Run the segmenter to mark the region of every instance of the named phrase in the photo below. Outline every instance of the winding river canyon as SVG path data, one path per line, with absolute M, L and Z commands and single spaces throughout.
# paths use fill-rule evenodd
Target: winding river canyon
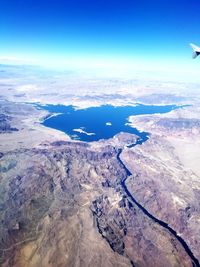
M 189 247 L 182 237 L 177 234 L 175 230 L 170 227 L 167 223 L 157 218 L 153 215 L 139 203 L 137 201 L 132 194 L 131 194 L 126 185 L 126 181 L 132 174 L 130 171 L 123 162 L 120 156 L 123 151 L 123 149 L 119 149 L 117 156 L 117 158 L 118 160 L 125 170 L 127 175 L 127 177 L 121 181 L 121 185 L 124 190 L 130 201 L 135 203 L 140 210 L 147 216 L 162 227 L 168 230 L 181 244 L 190 258 L 191 258 L 192 264 L 193 267 L 199 267 L 200 265 L 199 261 L 198 260 L 193 254 Z M 134 144 L 127 146 L 130 148 L 137 146 L 137 145 L 141 145 L 148 140 L 148 136 L 147 132 L 146 134 L 143 133 L 138 139 L 135 144 Z

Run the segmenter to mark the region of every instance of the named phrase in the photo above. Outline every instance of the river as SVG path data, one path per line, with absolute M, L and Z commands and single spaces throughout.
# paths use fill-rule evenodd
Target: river
M 118 160 L 125 170 L 127 174 L 127 177 L 123 180 L 121 181 L 121 185 L 129 199 L 132 202 L 147 216 L 162 227 L 169 231 L 181 244 L 190 258 L 192 262 L 192 266 L 195 267 L 200 267 L 200 264 L 198 260 L 194 255 L 187 244 L 182 237 L 178 235 L 176 231 L 170 227 L 167 223 L 157 218 L 153 215 L 139 203 L 137 201 L 132 194 L 131 194 L 126 185 L 126 181 L 132 174 L 128 168 L 125 165 L 121 159 L 120 156 L 123 151 L 123 149 L 119 149 L 117 156 L 117 158 Z M 137 145 L 141 145 L 143 143 L 148 140 L 147 134 L 144 138 L 144 140 L 142 137 L 137 139 L 136 143 L 128 146 L 129 148 L 133 147 Z

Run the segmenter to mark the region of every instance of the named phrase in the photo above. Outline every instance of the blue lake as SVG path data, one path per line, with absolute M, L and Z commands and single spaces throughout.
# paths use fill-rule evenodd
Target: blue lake
M 115 107 L 111 105 L 105 105 L 98 107 L 92 107 L 85 109 L 80 109 L 76 110 L 73 106 L 54 105 L 38 106 L 43 109 L 47 110 L 52 113 L 63 113 L 56 116 L 50 117 L 43 121 L 43 125 L 62 131 L 69 135 L 73 139 L 89 142 L 93 141 L 97 141 L 101 139 L 107 139 L 112 137 L 118 133 L 122 132 L 126 132 L 136 134 L 143 138 L 148 134 L 139 132 L 136 128 L 131 127 L 127 125 L 128 121 L 128 117 L 132 115 L 152 114 L 159 113 L 166 113 L 170 111 L 181 107 L 174 105 L 159 106 L 151 105 L 143 105 L 139 104 L 135 106 L 123 106 Z

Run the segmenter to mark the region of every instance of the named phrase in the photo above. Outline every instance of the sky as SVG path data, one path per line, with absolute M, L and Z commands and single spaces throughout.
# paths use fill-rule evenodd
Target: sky
M 200 66 L 200 58 L 195 60 L 191 59 L 192 50 L 189 46 L 190 41 L 200 46 L 200 0 L 122 0 L 18 0 L 0 0 L 0 63 L 10 62 L 14 63 L 41 64 L 49 66 L 61 66 L 82 68 L 87 67 L 96 68 L 100 67 L 121 68 L 129 68 L 147 71 L 155 70 L 189 72 L 196 75 Z

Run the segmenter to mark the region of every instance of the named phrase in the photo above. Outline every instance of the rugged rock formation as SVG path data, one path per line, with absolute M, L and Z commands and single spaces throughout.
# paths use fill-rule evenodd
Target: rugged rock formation
M 1 175 L 0 181 L 1 185 L 0 191 L 1 195 L 0 202 L 0 253 L 2 266 L 84 266 L 149 266 L 164 266 L 191 266 L 191 260 L 177 241 L 165 230 L 146 216 L 129 199 L 121 186 L 120 181 L 126 177 L 126 171 L 117 159 L 117 150 L 111 146 L 103 147 L 96 152 L 87 145 L 82 143 L 59 142 L 61 143 L 54 143 L 46 149 L 31 149 L 9 152 L 2 155 L 0 167 Z
M 188 110 L 184 109 L 173 112 L 169 114 L 160 115 L 142 116 L 131 120 L 137 127 L 142 129 L 151 133 L 150 139 L 141 146 L 134 147 L 134 149 L 125 150 L 122 154 L 122 158 L 127 167 L 133 172 L 133 176 L 128 179 L 126 184 L 130 191 L 135 197 L 139 203 L 143 205 L 148 211 L 169 224 L 187 243 L 193 252 L 196 258 L 200 261 L 200 229 L 199 225 L 200 215 L 200 173 L 199 162 L 200 144 L 199 140 L 200 126 L 199 120 L 197 115 L 199 111 L 197 108 L 191 107 Z
M 12 118 L 9 116 L 3 115 L 5 114 L 0 114 L 0 133 L 10 133 L 14 131 L 18 131 L 18 129 L 14 127 L 11 127 L 11 126 L 10 122 Z
M 0 150 L 0 265 L 4 267 L 39 267 L 85 266 L 119 267 L 124 266 L 151 267 L 192 267 L 191 258 L 177 239 L 165 228 L 144 213 L 125 190 L 122 183 L 125 179 L 127 188 L 137 201 L 156 217 L 167 223 L 181 235 L 187 243 L 194 255 L 199 259 L 199 178 L 197 174 L 183 165 L 175 146 L 169 138 L 169 134 L 173 129 L 173 138 L 181 136 L 184 144 L 186 136 L 175 129 L 179 128 L 185 132 L 189 131 L 192 138 L 199 132 L 195 122 L 191 131 L 191 121 L 186 123 L 182 121 L 177 124 L 175 120 L 157 117 L 153 123 L 146 118 L 146 130 L 152 134 L 149 141 L 131 148 L 126 146 L 136 142 L 137 137 L 133 135 L 122 133 L 109 140 L 104 140 L 90 144 L 78 142 L 70 142 L 68 138 L 53 130 L 42 127 L 36 119 L 49 115 L 26 104 L 12 104 L 4 101 L 0 108 L 3 120 L 12 117 L 11 127 L 17 127 L 19 131 L 1 135 Z M 128 176 L 126 167 L 130 170 L 133 175 Z M 123 151 L 120 155 L 119 161 L 119 148 Z

